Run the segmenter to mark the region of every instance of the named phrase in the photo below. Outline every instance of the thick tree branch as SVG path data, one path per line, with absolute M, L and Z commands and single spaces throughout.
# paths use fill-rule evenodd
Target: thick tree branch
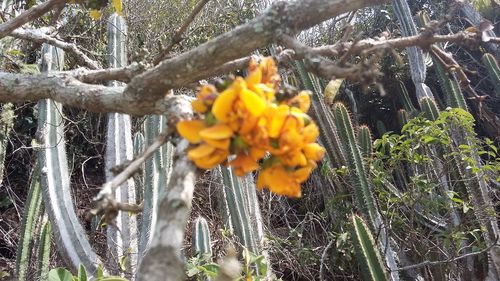
M 210 76 L 214 67 L 248 55 L 253 51 L 272 42 L 282 34 L 294 34 L 301 30 L 311 27 L 328 19 L 349 11 L 386 2 L 385 0 L 303 0 L 301 1 L 288 2 L 280 1 L 276 2 L 260 16 L 243 25 L 239 26 L 233 30 L 176 57 L 164 61 L 157 66 L 134 78 L 127 86 L 124 94 L 128 100 L 141 101 L 142 107 L 162 97 L 167 90 L 182 86 Z M 134 107 L 141 105 L 130 104 Z
M 41 44 L 46 43 L 54 46 L 74 54 L 79 62 L 83 65 L 91 69 L 97 69 L 100 67 L 98 63 L 90 58 L 85 54 L 74 44 L 65 42 L 57 39 L 46 34 L 44 34 L 35 30 L 31 30 L 19 28 L 12 31 L 9 35 L 15 38 L 26 40 Z
M 13 31 L 24 24 L 34 20 L 40 17 L 51 10 L 57 5 L 65 2 L 65 0 L 50 0 L 46 2 L 39 5 L 34 6 L 11 20 L 0 25 L 0 39 L 8 35 Z
M 139 109 L 131 107 L 132 102 L 126 99 L 123 95 L 123 87 L 109 87 L 82 83 L 66 73 L 30 75 L 5 73 L 0 72 L 0 102 L 8 101 L 15 102 L 37 101 L 37 100 L 49 98 L 69 106 L 81 108 L 96 112 L 119 112 L 139 115 L 168 113 L 173 106 L 181 100 L 190 98 L 183 96 L 166 95 L 154 103 L 148 103 L 149 107 L 143 106 Z

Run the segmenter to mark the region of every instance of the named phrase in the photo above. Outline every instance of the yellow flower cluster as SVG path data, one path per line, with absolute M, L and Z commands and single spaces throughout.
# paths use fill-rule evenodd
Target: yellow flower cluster
M 197 146 L 188 151 L 188 157 L 200 168 L 209 169 L 226 162 L 229 155 L 234 155 L 228 165 L 232 166 L 238 177 L 261 168 L 256 185 L 260 189 L 266 187 L 275 193 L 292 197 L 301 197 L 300 184 L 305 181 L 324 155 L 325 149 L 315 142 L 319 134 L 318 128 L 306 113 L 310 106 L 310 93 L 303 91 L 290 98 L 278 100 L 276 96 L 280 80 L 274 61 L 270 58 L 265 58 L 259 63 L 252 60 L 249 65 L 247 78 L 236 77 L 228 87 L 220 93 L 213 85 L 204 85 L 197 95 L 197 99 L 192 102 L 193 109 L 201 115 L 200 119 L 180 121 L 176 126 L 180 135 Z

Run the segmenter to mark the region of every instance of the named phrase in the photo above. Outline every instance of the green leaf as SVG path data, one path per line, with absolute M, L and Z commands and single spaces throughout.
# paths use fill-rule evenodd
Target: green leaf
M 48 281 L 73 281 L 73 275 L 69 271 L 64 268 L 55 268 L 50 271 L 48 277 Z
M 85 268 L 83 264 L 81 264 L 79 268 L 78 275 L 78 281 L 86 281 L 88 280 L 87 275 L 86 269 Z

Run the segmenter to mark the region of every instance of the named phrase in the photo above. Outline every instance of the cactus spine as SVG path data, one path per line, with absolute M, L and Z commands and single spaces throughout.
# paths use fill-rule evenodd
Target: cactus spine
M 43 222 L 41 230 L 40 237 L 38 244 L 38 271 L 40 275 L 40 280 L 43 281 L 48 280 L 49 267 L 50 261 L 50 255 L 52 235 L 52 227 L 50 222 L 46 216 L 44 216 Z
M 126 262 L 125 267 L 131 271 L 130 273 L 134 272 L 137 264 L 137 237 L 138 233 L 137 220 L 136 216 L 131 216 L 126 212 L 121 212 L 116 219 L 116 227 L 107 227 L 107 240 L 109 251 L 108 255 L 113 269 L 113 274 L 118 274 L 118 260 L 126 258 Z M 116 113 L 108 113 L 108 119 L 106 145 L 106 177 L 108 181 L 114 177 L 113 173 L 110 171 L 113 167 L 124 163 L 133 158 L 133 148 L 131 128 L 131 119 L 129 115 Z M 122 17 L 115 13 L 109 17 L 108 32 L 108 60 L 110 67 L 122 67 L 127 64 L 126 45 L 126 41 L 127 29 L 125 21 Z M 129 179 L 116 190 L 114 196 L 117 202 L 127 203 L 136 204 L 136 191 L 134 179 Z M 119 86 L 121 83 L 114 81 L 109 86 Z
M 482 56 L 482 61 L 486 68 L 488 72 L 488 76 L 490 81 L 493 85 L 495 89 L 495 93 L 496 97 L 500 97 L 500 69 L 498 64 L 494 56 L 488 53 L 487 53 Z
M 77 218 L 72 200 L 64 137 L 62 113 L 62 106 L 54 101 L 46 99 L 38 102 L 39 119 L 38 124 L 38 129 L 43 147 L 39 152 L 40 182 L 42 189 L 42 197 L 50 219 L 56 239 L 59 251 L 75 269 L 83 263 L 89 271 L 93 273 L 97 270 L 96 264 L 100 263 L 97 256 L 91 248 L 83 228 Z M 63 65 L 63 54 L 61 50 L 45 44 L 42 48 L 42 71 L 61 70 Z
M 31 250 L 34 244 L 35 237 L 32 237 L 36 231 L 36 224 L 40 216 L 41 205 L 42 201 L 41 196 L 41 192 L 39 178 L 39 172 L 38 165 L 35 165 L 32 171 L 31 180 L 29 191 L 26 201 L 25 208 L 22 220 L 21 233 L 20 241 L 16 256 L 16 271 L 18 280 L 27 280 L 27 275 L 30 264 L 30 260 Z
M 204 218 L 200 216 L 195 220 L 193 229 L 192 238 L 192 256 L 212 256 L 211 243 L 210 234 L 208 224 Z
M 352 217 L 352 222 L 354 227 L 353 232 L 353 237 L 355 242 L 356 250 L 358 257 L 365 266 L 366 270 L 362 270 L 363 275 L 365 280 L 383 281 L 388 280 L 387 275 L 384 264 L 379 253 L 381 251 L 378 248 L 368 227 L 361 217 L 353 214 Z

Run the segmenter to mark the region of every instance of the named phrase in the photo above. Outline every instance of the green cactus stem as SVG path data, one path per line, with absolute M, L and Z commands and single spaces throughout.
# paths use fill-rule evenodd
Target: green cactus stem
M 500 69 L 497 61 L 494 56 L 488 53 L 487 53 L 483 55 L 481 59 L 483 64 L 486 68 L 488 72 L 488 77 L 490 81 L 493 85 L 495 90 L 495 93 L 496 97 L 500 97 Z

